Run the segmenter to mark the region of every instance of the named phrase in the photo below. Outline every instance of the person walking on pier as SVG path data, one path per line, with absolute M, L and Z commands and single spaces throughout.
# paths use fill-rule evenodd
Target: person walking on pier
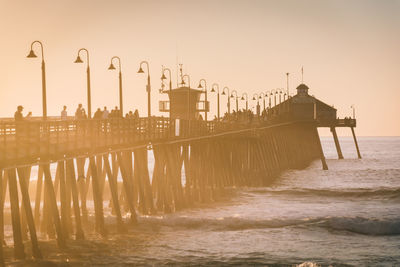
M 109 113 L 109 111 L 108 111 L 106 106 L 105 105 L 102 113 L 102 119 L 108 119 Z
M 61 112 L 61 120 L 67 120 L 67 105 L 66 107 L 64 104 L 63 109 Z

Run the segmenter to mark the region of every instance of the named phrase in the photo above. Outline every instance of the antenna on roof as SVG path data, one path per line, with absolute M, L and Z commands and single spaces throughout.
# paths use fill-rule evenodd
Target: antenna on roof
M 304 78 L 303 80 L 304 76 L 303 78 L 304 74 L 303 65 L 301 69 L 302 78 L 301 83 L 304 83 Z
M 184 85 L 183 81 L 182 83 L 183 71 L 183 66 L 182 68 L 183 64 L 179 64 L 179 70 L 180 80 L 181 82 L 180 83 L 183 87 Z

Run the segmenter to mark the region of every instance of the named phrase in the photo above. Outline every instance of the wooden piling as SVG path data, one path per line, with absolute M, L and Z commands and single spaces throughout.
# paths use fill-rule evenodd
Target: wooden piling
M 336 131 L 336 128 L 335 127 L 331 127 L 330 129 L 332 133 L 334 140 L 335 146 L 337 151 L 338 157 L 338 159 L 343 159 L 343 156 L 340 145 Z
M 117 152 L 117 157 L 120 169 L 123 182 L 123 186 L 125 191 L 125 195 L 127 198 L 131 214 L 131 223 L 137 223 L 137 219 L 135 207 L 133 199 L 132 190 L 130 183 L 129 184 L 128 174 L 125 167 L 125 164 L 121 155 L 121 152 Z
M 93 196 L 95 209 L 95 219 L 96 229 L 104 238 L 107 234 L 107 233 L 104 222 L 103 205 L 103 200 L 102 195 L 100 191 L 99 176 L 98 177 L 96 162 L 94 156 L 90 156 L 92 157 L 89 157 L 89 164 L 91 169 L 92 183 Z
M 76 159 L 78 178 L 77 177 L 77 182 L 79 189 L 79 193 L 81 201 L 81 209 L 83 222 L 87 222 L 88 218 L 88 214 L 86 202 L 86 182 L 85 180 L 89 178 L 85 178 L 85 172 L 84 168 L 85 164 L 85 158 L 78 158 Z
M 40 205 L 42 192 L 43 178 L 43 170 L 41 166 L 39 166 L 38 169 L 38 173 L 36 185 L 35 205 L 34 215 L 35 221 L 35 225 L 39 226 L 40 224 Z
M 66 244 L 61 225 L 61 221 L 59 215 L 56 198 L 50 171 L 50 165 L 48 164 L 43 164 L 42 167 L 43 167 L 44 175 L 44 179 L 46 187 L 46 192 L 45 192 L 48 197 L 49 203 L 50 212 L 52 216 L 53 222 L 56 230 L 57 236 L 57 243 L 60 248 L 65 248 Z
M 32 210 L 30 200 L 28 188 L 27 181 L 29 178 L 30 171 L 25 167 L 24 167 L 16 169 L 18 170 L 18 174 L 22 198 L 22 202 L 24 206 L 25 215 L 27 223 L 29 229 L 30 237 L 32 245 L 32 255 L 37 259 L 41 259 L 42 257 L 41 251 L 40 251 L 38 243 L 35 224 Z
M 123 223 L 118 197 L 118 188 L 117 183 L 116 176 L 112 173 L 108 157 L 110 155 L 108 154 L 107 154 L 103 156 L 104 166 L 106 171 L 107 177 L 108 180 L 111 193 L 114 210 L 116 215 L 118 231 L 121 232 L 125 232 L 125 227 Z
M 350 127 L 352 132 L 354 142 L 356 147 L 358 158 L 360 159 L 362 158 L 360 152 L 358 144 L 355 133 L 354 128 L 355 127 Z
M 70 230 L 69 228 L 68 230 L 68 221 L 70 221 L 69 213 L 68 209 L 70 208 L 69 203 L 67 203 L 66 181 L 65 172 L 65 161 L 62 160 L 57 163 L 59 167 L 59 178 L 60 192 L 61 212 L 61 225 L 63 233 L 66 239 L 67 238 L 68 238 Z
M 81 215 L 79 205 L 78 189 L 76 180 L 75 176 L 75 172 L 74 161 L 71 159 L 67 159 L 66 162 L 66 175 L 71 185 L 71 189 L 75 219 L 75 238 L 78 240 L 84 239 L 84 233 L 82 228 Z
M 25 257 L 24 246 L 22 238 L 19 205 L 18 193 L 16 177 L 16 170 L 13 168 L 8 170 L 9 193 L 10 199 L 11 212 L 12 220 L 13 238 L 14 242 L 14 257 L 17 259 L 24 259 Z
M 323 151 L 322 146 L 319 135 L 318 130 L 315 126 L 315 141 L 318 145 L 319 149 L 320 159 L 322 164 L 323 170 L 328 170 L 328 168 L 325 157 Z

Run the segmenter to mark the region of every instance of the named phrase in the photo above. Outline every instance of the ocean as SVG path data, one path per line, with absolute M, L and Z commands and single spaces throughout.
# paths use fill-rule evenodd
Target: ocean
M 125 266 L 129 265 L 170 266 L 342 266 L 400 266 L 400 137 L 358 137 L 362 158 L 358 160 L 352 137 L 339 137 L 345 159 L 338 160 L 332 137 L 323 137 L 322 142 L 329 170 L 323 172 L 320 161 L 315 161 L 304 170 L 290 170 L 283 173 L 268 187 L 231 189 L 226 199 L 215 203 L 206 204 L 172 214 L 140 217 L 138 226 L 130 226 L 127 234 L 116 234 L 114 217 L 107 216 L 106 221 L 110 234 L 108 238 L 104 239 L 94 234 L 87 234 L 87 241 L 68 241 L 68 249 L 62 250 L 56 249 L 56 241 L 41 241 L 40 245 L 46 260 L 37 260 L 14 261 L 10 254 L 6 262 L 16 266 L 58 266 Z

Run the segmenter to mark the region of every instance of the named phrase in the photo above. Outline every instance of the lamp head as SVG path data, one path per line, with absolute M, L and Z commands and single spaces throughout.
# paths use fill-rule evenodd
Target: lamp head
M 232 93 L 230 97 L 233 98 L 234 98 L 234 95 Z
M 225 91 L 223 91 L 221 95 L 225 95 Z
M 116 69 L 114 65 L 112 64 L 114 63 L 111 63 L 108 69 L 109 70 L 115 70 Z
M 242 95 L 241 100 L 245 100 L 245 99 Z
M 199 82 L 198 88 L 203 88 L 201 84 L 201 82 Z
M 262 99 L 261 95 L 260 94 L 259 99 Z
M 211 92 L 215 92 L 215 89 L 213 88 L 212 87 Z
M 252 100 L 256 100 L 257 99 L 253 96 Z
M 137 73 L 144 73 L 144 72 L 141 66 L 140 67 Z
M 164 73 L 163 72 L 161 79 L 162 80 L 163 80 L 167 79 Z
M 28 55 L 27 54 L 27 58 L 36 58 L 37 57 L 33 50 L 31 49 Z
M 78 55 L 75 61 L 73 62 L 76 63 L 83 63 L 83 62 L 79 55 Z

